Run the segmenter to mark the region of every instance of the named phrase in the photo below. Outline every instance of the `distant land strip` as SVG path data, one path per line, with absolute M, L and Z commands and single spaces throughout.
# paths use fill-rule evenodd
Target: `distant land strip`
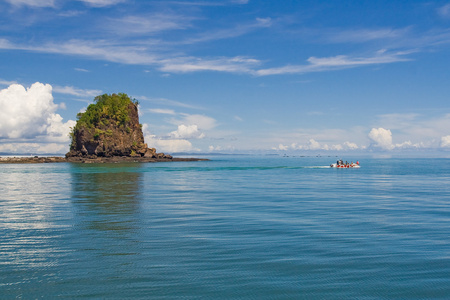
M 48 157 L 43 157 L 35 156 L 33 157 L 0 157 L 0 164 L 15 164 L 50 163 L 61 163 L 65 162 L 78 163 L 111 163 L 134 162 L 144 162 L 148 163 L 163 162 L 177 162 L 200 161 L 208 161 L 208 159 L 196 158 L 162 158 L 140 157 L 117 156 L 111 157 L 98 157 L 94 158 L 76 157 L 68 157 L 70 158 L 54 156 Z

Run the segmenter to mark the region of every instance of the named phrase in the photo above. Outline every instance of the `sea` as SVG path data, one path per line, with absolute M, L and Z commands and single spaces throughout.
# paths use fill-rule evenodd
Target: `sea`
M 293 157 L 254 155 L 209 156 L 209 161 L 185 162 L 94 164 L 64 163 L 32 164 L 0 164 L 0 299 L 351 299 L 450 299 L 450 158 L 359 158 L 360 169 L 337 169 L 328 167 L 337 157 Z

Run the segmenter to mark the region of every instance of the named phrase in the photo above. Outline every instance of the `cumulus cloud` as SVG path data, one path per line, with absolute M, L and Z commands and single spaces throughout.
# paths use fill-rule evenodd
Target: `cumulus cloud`
M 372 142 L 372 146 L 383 149 L 384 150 L 391 150 L 395 147 L 392 143 L 392 135 L 391 131 L 383 128 L 372 128 L 372 129 L 369 133 L 368 137 Z
M 52 141 L 59 142 L 63 143 L 68 141 L 69 140 L 68 135 L 72 127 L 76 126 L 76 122 L 72 120 L 70 120 L 64 123 L 62 117 L 58 114 L 51 114 L 49 118 L 47 120 L 48 126 L 46 130 L 47 136 L 47 140 Z
M 450 148 L 450 135 L 445 136 L 441 137 L 441 141 L 440 146 L 443 148 Z
M 344 143 L 344 148 L 348 149 L 355 150 L 359 148 L 357 144 L 353 143 L 347 141 L 347 142 Z
M 22 85 L 14 84 L 0 91 L 0 106 L 2 109 L 0 112 L 0 137 L 14 138 L 31 137 L 44 133 L 48 125 L 48 118 L 50 118 L 58 106 L 53 103 L 52 87 L 47 84 L 36 83 L 26 90 Z
M 189 125 L 194 125 L 198 126 L 199 129 L 204 130 L 208 130 L 212 129 L 216 127 L 216 120 L 213 118 L 204 115 L 194 114 L 180 114 L 181 118 L 173 119 L 171 121 L 173 124 L 178 125 L 186 124 Z
M 194 114 L 176 113 L 175 111 L 168 109 L 150 109 L 149 111 L 153 113 L 171 115 L 176 116 L 167 121 L 173 125 L 177 125 L 177 130 L 171 132 L 166 135 L 158 136 L 151 134 L 148 130 L 148 124 L 143 125 L 144 138 L 146 142 L 150 147 L 154 147 L 163 152 L 175 152 L 194 151 L 198 151 L 199 149 L 194 148 L 192 144 L 189 140 L 196 139 L 202 139 L 206 137 L 202 130 L 208 130 L 213 129 L 216 125 L 216 120 L 210 117 L 202 115 Z
M 5 144 L 0 144 L 0 152 L 15 153 L 34 153 L 32 154 L 45 153 L 52 154 L 59 153 L 63 153 L 67 151 L 67 144 L 51 143 L 7 143 Z
M 144 135 L 144 139 L 148 146 L 152 148 L 156 148 L 158 152 L 171 153 L 176 152 L 199 151 L 193 147 L 192 143 L 185 139 L 180 138 L 170 139 L 166 139 L 162 138 L 150 133 L 148 126 L 148 124 L 143 124 L 142 128 Z
M 197 125 L 187 125 L 189 126 L 183 125 L 179 125 L 177 130 L 170 133 L 169 135 L 171 138 L 180 139 L 201 139 L 205 137 L 204 133 L 200 132 Z
M 40 142 L 56 142 L 66 143 L 70 140 L 68 134 L 71 127 L 75 125 L 75 121 L 70 120 L 64 123 L 63 119 L 60 115 L 55 113 L 59 106 L 53 102 L 52 89 L 52 85 L 36 82 L 27 89 L 23 86 L 19 84 L 12 84 L 7 88 L 0 91 L 0 139 L 6 139 L 10 142 L 20 139 L 23 140 L 32 140 L 39 137 Z
M 177 130 L 172 131 L 165 135 L 159 136 L 153 135 L 148 131 L 148 127 L 145 123 L 143 126 L 144 136 L 147 144 L 164 152 L 175 152 L 194 151 L 198 151 L 189 140 L 196 139 L 202 139 L 206 137 L 202 130 L 209 130 L 216 127 L 216 120 L 210 117 L 204 115 L 194 114 L 178 113 L 170 109 L 149 109 L 148 112 L 159 114 L 171 115 L 174 116 L 166 121 L 169 123 L 177 126 Z
M 311 150 L 314 150 L 321 149 L 321 147 L 320 143 L 313 139 L 310 139 L 308 144 L 308 148 Z
M 276 150 L 286 151 L 291 150 L 332 150 L 336 151 L 349 150 L 363 149 L 365 147 L 361 147 L 354 143 L 348 141 L 341 144 L 332 144 L 330 145 L 325 143 L 321 143 L 312 138 L 305 144 L 301 144 L 293 143 L 290 145 L 279 144 L 278 147 L 274 147 L 271 149 Z

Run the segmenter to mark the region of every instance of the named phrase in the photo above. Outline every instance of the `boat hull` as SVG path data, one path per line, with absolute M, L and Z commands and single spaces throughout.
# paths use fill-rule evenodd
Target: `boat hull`
M 350 164 L 338 165 L 335 163 L 336 164 L 331 164 L 330 167 L 333 168 L 360 168 L 359 164 Z

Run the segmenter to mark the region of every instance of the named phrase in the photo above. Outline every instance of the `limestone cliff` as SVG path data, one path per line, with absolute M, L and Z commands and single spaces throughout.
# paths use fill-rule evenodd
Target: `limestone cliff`
M 90 158 L 103 157 L 114 157 L 118 156 L 135 157 L 173 158 L 169 155 L 165 155 L 162 153 L 156 153 L 156 148 L 150 148 L 145 144 L 142 130 L 139 120 L 137 101 L 131 99 L 125 94 L 105 94 L 96 97 L 93 104 L 89 105 L 86 111 L 77 115 L 78 121 L 71 133 L 72 139 L 70 150 L 66 155 L 67 158 L 72 157 L 86 157 Z

